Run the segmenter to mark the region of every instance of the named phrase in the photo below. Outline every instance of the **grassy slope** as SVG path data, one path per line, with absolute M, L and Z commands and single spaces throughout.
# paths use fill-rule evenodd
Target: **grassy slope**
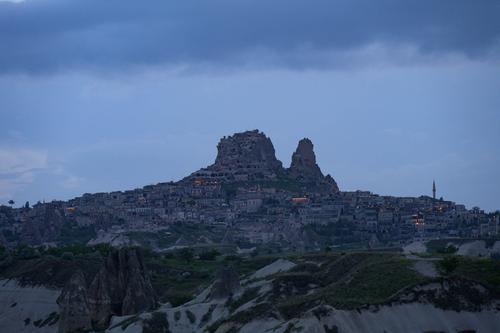
M 432 279 L 422 276 L 412 268 L 413 262 L 398 253 L 368 252 L 358 252 L 354 251 L 343 255 L 337 253 L 305 255 L 301 257 L 295 257 L 296 261 L 305 263 L 298 265 L 294 270 L 275 276 L 275 283 L 277 306 L 281 313 L 287 317 L 292 317 L 304 310 L 309 309 L 314 305 L 328 304 L 340 309 L 352 309 L 362 307 L 368 304 L 382 304 L 391 300 L 401 292 L 418 284 L 432 281 Z M 476 281 L 486 286 L 498 296 L 500 296 L 500 261 L 489 259 L 482 259 L 461 257 L 457 267 L 449 276 Z M 301 290 L 310 290 L 315 283 L 316 287 L 313 293 L 305 294 Z M 320 263 L 319 267 L 310 264 L 311 262 Z M 283 293 L 287 295 L 280 297 Z M 303 287 L 308 284 L 308 288 Z
M 452 274 L 453 276 L 464 277 L 482 283 L 490 288 L 500 296 L 500 261 L 496 260 L 480 258 L 464 257 L 460 257 L 458 266 Z
M 411 268 L 411 263 L 403 258 L 393 257 L 385 260 L 368 264 L 352 274 L 351 278 L 347 281 L 335 284 L 331 287 L 331 291 L 327 297 L 327 302 L 332 305 L 339 307 L 352 307 L 361 306 L 365 304 L 374 304 L 386 302 L 399 291 L 425 281 L 425 278 Z
M 354 252 L 343 255 L 333 254 L 319 259 L 322 264 L 319 269 L 312 269 L 306 265 L 298 266 L 294 271 L 277 277 L 278 281 L 286 279 L 286 283 L 293 283 L 296 291 L 302 283 L 316 282 L 318 286 L 314 293 L 307 295 L 297 295 L 293 297 L 288 297 L 283 301 L 279 303 L 278 307 L 285 316 L 290 317 L 303 310 L 317 304 L 329 304 L 337 308 L 353 308 L 369 304 L 384 303 L 399 291 L 425 281 L 425 278 L 411 268 L 411 263 L 399 254 L 393 253 L 361 252 Z M 303 276 L 309 274 L 309 279 Z
M 411 262 L 398 253 L 352 251 L 345 253 L 334 252 L 326 253 L 290 254 L 286 257 L 298 264 L 292 271 L 275 275 L 273 284 L 274 292 L 273 304 L 286 316 L 291 316 L 316 304 L 329 304 L 339 308 L 354 308 L 366 305 L 386 302 L 404 288 L 408 288 L 428 280 L 412 269 Z M 233 267 L 242 277 L 274 261 L 283 255 L 258 256 L 254 258 L 228 257 L 218 256 L 216 260 L 184 259 L 176 255 L 160 255 L 145 250 L 145 263 L 150 273 L 153 285 L 161 300 L 177 305 L 189 300 L 198 292 L 212 283 L 218 269 L 227 266 Z M 11 263 L 0 270 L 0 276 L 7 278 L 16 278 L 31 284 L 39 284 L 62 287 L 76 269 L 84 267 L 89 281 L 101 264 L 107 249 L 80 249 L 76 247 L 68 247 L 43 254 L 39 257 L 27 258 L 15 257 Z M 451 275 L 477 281 L 489 287 L 500 295 L 500 262 L 489 259 L 460 258 L 458 266 Z M 74 255 L 69 257 L 65 255 L 72 250 Z M 313 287 L 315 292 L 310 293 Z
M 153 286 L 158 292 L 161 301 L 173 303 L 171 305 L 179 305 L 193 298 L 195 294 L 212 283 L 218 269 L 227 266 L 232 267 L 242 276 L 254 271 L 276 260 L 277 256 L 264 256 L 256 258 L 242 258 L 229 256 L 225 258 L 219 257 L 213 261 L 209 261 L 194 259 L 187 261 L 176 256 L 169 256 L 153 255 L 151 254 L 146 257 L 146 265 L 151 272 L 151 278 Z

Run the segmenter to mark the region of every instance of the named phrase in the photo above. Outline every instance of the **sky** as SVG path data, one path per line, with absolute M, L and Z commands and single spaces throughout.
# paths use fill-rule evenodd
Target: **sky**
M 259 129 L 272 139 L 278 157 L 287 167 L 299 139 L 307 137 L 313 141 L 320 168 L 335 178 L 342 190 L 366 190 L 385 195 L 411 196 L 430 195 L 434 179 L 439 197 L 492 211 L 500 208 L 500 1 L 355 0 L 276 0 L 270 1 L 228 0 L 199 1 L 55 0 L 0 1 L 0 203 L 64 199 L 88 193 L 130 189 L 181 178 L 215 161 L 217 142 L 221 137 L 245 130 Z

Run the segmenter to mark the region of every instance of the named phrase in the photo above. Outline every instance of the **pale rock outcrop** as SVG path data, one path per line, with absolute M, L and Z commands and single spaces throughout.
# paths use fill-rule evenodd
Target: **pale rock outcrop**
M 280 258 L 268 265 L 263 267 L 252 274 L 250 278 L 253 279 L 258 279 L 265 278 L 272 275 L 277 273 L 289 271 L 291 269 L 296 266 L 296 264 L 288 260 Z

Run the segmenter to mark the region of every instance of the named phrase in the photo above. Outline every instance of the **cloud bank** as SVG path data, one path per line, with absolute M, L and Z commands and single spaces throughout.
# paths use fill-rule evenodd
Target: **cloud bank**
M 0 74 L 17 73 L 40 74 L 58 71 L 87 69 L 104 71 L 153 65 L 199 67 L 213 67 L 269 66 L 297 69 L 347 65 L 351 54 L 378 45 L 388 49 L 411 50 L 413 54 L 434 59 L 450 54 L 474 59 L 498 61 L 500 46 L 500 2 L 493 0 L 474 1 L 462 0 L 444 0 L 440 1 L 420 0 L 399 1 L 395 0 L 324 0 L 310 1 L 286 0 L 264 1 L 237 0 L 189 1 L 169 1 L 153 0 L 148 2 L 115 0 L 29 0 L 21 3 L 0 2 Z
M 10 197 L 15 192 L 23 188 L 27 185 L 33 182 L 35 173 L 39 170 L 47 168 L 47 156 L 46 152 L 29 149 L 23 149 L 1 148 L 0 146 L 0 198 Z

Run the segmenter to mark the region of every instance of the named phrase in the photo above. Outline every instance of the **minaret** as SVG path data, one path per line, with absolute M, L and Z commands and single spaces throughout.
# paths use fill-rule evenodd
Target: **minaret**
M 433 182 L 433 186 L 432 190 L 433 194 L 433 198 L 435 201 L 436 197 L 436 187 L 434 179 Z

